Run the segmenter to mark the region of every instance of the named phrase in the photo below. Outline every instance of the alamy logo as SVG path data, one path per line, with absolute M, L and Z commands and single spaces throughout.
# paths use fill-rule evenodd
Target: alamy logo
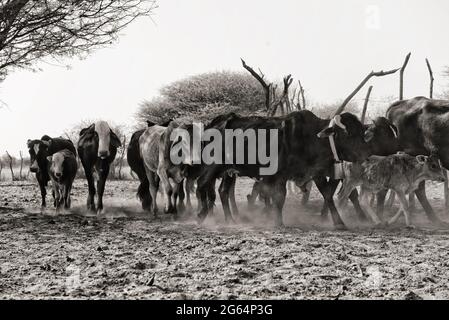
M 177 128 L 173 130 L 170 137 L 171 141 L 175 141 L 170 151 L 170 159 L 173 164 L 178 165 L 182 163 L 190 165 L 199 164 L 204 164 L 208 165 L 217 164 L 240 165 L 246 164 L 251 165 L 260 165 L 259 174 L 263 176 L 273 175 L 277 172 L 278 166 L 278 129 L 246 129 L 245 131 L 241 129 L 229 129 L 219 130 L 214 128 L 204 129 L 203 123 L 194 123 L 191 134 L 188 130 L 181 128 Z

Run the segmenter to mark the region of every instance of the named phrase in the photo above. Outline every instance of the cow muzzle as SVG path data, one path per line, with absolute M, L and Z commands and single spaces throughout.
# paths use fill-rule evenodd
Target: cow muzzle
M 34 173 L 38 173 L 39 171 L 39 167 L 36 162 L 35 160 L 31 165 L 30 168 L 30 172 Z
M 99 151 L 98 153 L 98 157 L 100 157 L 102 159 L 107 159 L 105 158 L 109 157 L 109 151 Z

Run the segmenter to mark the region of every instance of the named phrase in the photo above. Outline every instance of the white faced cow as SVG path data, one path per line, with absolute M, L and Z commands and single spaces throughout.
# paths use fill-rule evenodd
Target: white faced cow
M 52 182 L 53 190 L 55 197 L 56 212 L 59 212 L 62 205 L 64 204 L 64 209 L 69 209 L 71 204 L 70 194 L 73 182 L 76 176 L 78 166 L 77 165 L 76 157 L 68 148 L 55 153 L 47 158 L 49 165 L 48 171 Z
M 78 145 L 78 153 L 82 163 L 88 183 L 89 191 L 87 202 L 87 209 L 99 213 L 103 210 L 103 197 L 105 185 L 110 169 L 110 165 L 115 158 L 117 152 L 117 148 L 121 147 L 121 143 L 118 137 L 110 128 L 107 122 L 103 121 L 98 121 L 87 128 L 81 130 Z M 96 192 L 94 181 L 94 176 L 99 179 L 97 183 L 98 199 L 98 205 L 96 210 L 94 197 Z

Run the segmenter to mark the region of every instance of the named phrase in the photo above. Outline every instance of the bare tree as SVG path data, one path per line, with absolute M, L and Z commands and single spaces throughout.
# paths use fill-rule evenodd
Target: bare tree
M 369 102 L 369 100 L 373 87 L 374 86 L 370 86 L 367 93 L 364 104 L 362 113 L 361 120 L 362 124 L 366 123 L 365 122 L 367 110 Z
M 0 79 L 4 78 L 12 68 L 33 68 L 31 64 L 42 60 L 47 57 L 58 58 L 68 56 L 83 56 L 95 49 L 107 46 L 117 39 L 119 32 L 138 17 L 150 15 L 156 7 L 156 0 L 97 0 L 93 1 L 83 0 L 70 1 L 54 0 L 37 1 L 33 0 L 1 0 L 0 5 Z
M 396 73 L 396 72 L 401 69 L 392 69 L 394 70 L 387 71 L 383 71 L 375 72 L 373 71 L 367 75 L 364 79 L 352 93 L 346 98 L 342 104 L 337 110 L 334 115 L 338 115 L 342 113 L 344 110 L 346 106 L 352 99 L 364 86 L 372 77 L 381 77 L 389 75 Z
M 123 138 L 121 150 L 120 154 L 119 159 L 118 179 L 121 180 L 122 180 L 122 168 L 125 154 L 126 148 L 126 135 L 123 135 Z
M 6 153 L 6 154 L 9 159 L 9 165 L 11 173 L 12 181 L 15 181 L 15 178 L 13 168 L 13 163 L 14 159 L 13 158 L 8 152 L 7 150 Z
M 281 95 L 278 99 L 276 94 L 277 90 L 277 85 L 265 82 L 265 76 L 259 68 L 259 73 L 255 71 L 252 67 L 248 66 L 245 61 L 241 59 L 242 64 L 245 69 L 260 83 L 264 90 L 265 94 L 265 104 L 268 117 L 269 116 L 274 116 L 279 108 L 282 114 L 284 114 L 292 111 L 291 99 L 289 95 L 289 91 L 290 87 L 293 82 L 293 79 L 291 75 L 287 75 L 283 80 L 283 90 Z
M 306 110 L 306 101 L 304 93 L 305 91 L 302 85 L 300 80 L 298 80 L 299 90 L 299 92 L 298 99 L 300 94 L 302 101 L 302 109 Z
M 23 163 L 24 161 L 22 151 L 19 152 L 20 158 L 20 165 L 19 176 L 19 180 L 21 180 L 24 178 L 22 177 Z
M 408 53 L 400 70 L 400 85 L 399 100 L 403 100 L 404 96 L 404 73 L 407 66 L 410 58 L 411 57 L 411 53 L 412 52 Z
M 430 89 L 429 96 L 432 100 L 433 99 L 433 95 L 434 81 L 434 77 L 433 73 L 432 68 L 428 59 L 426 57 L 426 64 L 429 72 L 430 80 Z
M 0 182 L 2 179 L 2 174 L 1 176 L 3 168 L 3 163 L 0 157 Z

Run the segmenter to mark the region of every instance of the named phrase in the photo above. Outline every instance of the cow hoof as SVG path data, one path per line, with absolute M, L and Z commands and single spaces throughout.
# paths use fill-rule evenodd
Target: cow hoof
M 417 227 L 414 225 L 410 224 L 406 226 L 405 229 L 408 230 L 417 230 Z
M 376 223 L 373 227 L 375 229 L 384 229 L 389 225 L 385 222 L 380 222 Z
M 434 219 L 436 220 L 432 220 L 432 223 L 436 226 L 440 228 L 447 229 L 449 229 L 449 223 L 443 221 L 438 219 Z
M 197 217 L 197 224 L 200 225 L 203 223 L 206 217 L 206 215 L 202 214 L 198 214 Z
M 226 226 L 227 225 L 233 225 L 237 224 L 236 221 L 232 218 L 227 218 L 229 219 L 225 219 Z
M 346 226 L 343 224 L 336 224 L 334 228 L 335 228 L 336 231 L 346 231 L 348 230 Z

